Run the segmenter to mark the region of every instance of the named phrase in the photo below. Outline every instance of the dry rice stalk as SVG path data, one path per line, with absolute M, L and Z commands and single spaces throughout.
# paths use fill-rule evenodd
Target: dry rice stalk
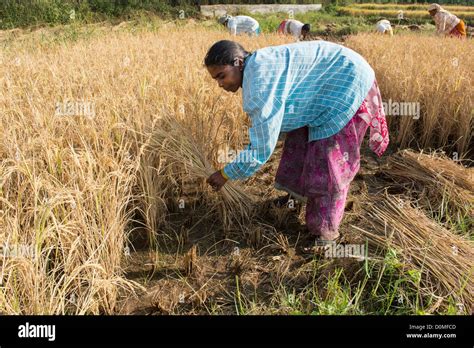
M 168 159 L 170 163 L 179 163 L 192 178 L 206 179 L 216 171 L 211 165 L 206 157 L 203 144 L 194 137 L 190 130 L 186 128 L 175 118 L 167 116 L 160 123 L 159 128 L 153 131 L 152 145 L 159 147 L 159 151 Z M 216 205 L 224 224 L 226 231 L 235 221 L 241 225 L 245 223 L 251 217 L 253 209 L 253 198 L 240 188 L 231 182 L 227 182 L 219 192 L 221 199 Z
M 400 34 L 393 37 L 380 37 L 375 34 L 362 34 L 350 36 L 344 43 L 365 57 L 375 71 L 378 84 L 384 97 L 389 126 L 393 131 L 391 140 L 404 148 L 415 144 L 423 149 L 445 147 L 467 156 L 472 148 L 474 115 L 472 112 L 474 103 L 474 91 L 472 87 L 474 79 L 474 60 L 460 58 L 470 56 L 474 48 L 474 40 L 460 44 L 454 40 L 416 34 Z M 412 109 L 408 110 L 401 106 L 405 102 L 412 102 Z M 398 101 L 395 108 L 389 101 Z M 459 61 L 452 56 L 455 51 Z M 388 58 L 391 64 L 385 64 Z M 435 50 L 437 54 L 431 54 Z
M 371 226 L 368 231 L 354 226 L 359 231 L 369 239 L 369 246 L 385 249 L 394 248 L 403 258 L 402 262 L 406 270 L 416 269 L 421 271 L 420 291 L 424 295 L 434 294 L 445 299 L 451 295 L 458 303 L 462 303 L 466 311 L 471 311 L 474 301 L 474 284 L 472 275 L 474 256 L 474 249 L 471 243 L 467 240 L 450 232 L 427 217 L 407 202 L 401 202 L 390 196 L 366 196 L 364 200 L 366 204 L 366 213 L 363 218 L 367 224 Z
M 466 168 L 456 163 L 445 156 L 436 153 L 430 154 L 416 153 L 410 150 L 403 150 L 389 158 L 388 164 L 388 168 L 384 170 L 385 174 L 401 185 L 411 184 L 415 185 L 418 190 L 426 192 L 426 197 L 430 203 L 434 202 L 441 206 L 446 196 L 449 198 L 449 204 L 451 211 L 457 212 L 459 211 L 468 212 L 473 210 L 474 194 L 474 169 L 470 168 Z
M 198 274 L 200 270 L 200 268 L 197 261 L 198 260 L 197 253 L 197 246 L 193 245 L 189 251 L 185 254 L 183 260 L 184 270 L 185 274 L 189 276 L 194 274 Z

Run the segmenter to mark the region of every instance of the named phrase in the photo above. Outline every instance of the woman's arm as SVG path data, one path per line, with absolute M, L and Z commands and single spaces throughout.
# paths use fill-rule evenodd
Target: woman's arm
M 275 148 L 279 136 L 284 114 L 284 104 L 275 98 L 258 95 L 255 95 L 247 105 L 247 111 L 252 121 L 252 126 L 249 130 L 250 143 L 247 148 L 238 154 L 234 161 L 224 167 L 224 173 L 232 180 L 249 178 L 269 159 Z

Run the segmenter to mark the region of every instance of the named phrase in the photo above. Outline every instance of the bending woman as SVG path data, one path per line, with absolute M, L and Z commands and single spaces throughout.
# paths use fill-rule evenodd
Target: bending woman
M 435 21 L 437 33 L 438 35 L 445 36 L 461 38 L 466 38 L 467 34 L 466 30 L 466 26 L 463 20 L 460 19 L 456 16 L 445 10 L 438 4 L 434 3 L 429 6 L 428 11 Z
M 249 131 L 250 145 L 238 154 L 234 161 L 210 176 L 207 181 L 215 190 L 219 190 L 228 180 L 244 179 L 250 177 L 268 160 L 275 148 L 280 132 L 287 132 L 284 147 L 275 182 L 276 188 L 287 192 L 296 198 L 306 202 L 306 223 L 309 233 L 313 234 L 322 244 L 335 240 L 339 235 L 338 229 L 343 216 L 345 203 L 350 184 L 360 167 L 360 148 L 366 130 L 370 127 L 370 147 L 380 157 L 389 143 L 388 132 L 381 97 L 372 68 L 359 54 L 343 46 L 323 41 L 313 41 L 263 48 L 252 53 L 248 52 L 239 44 L 225 39 L 216 43 L 210 48 L 205 58 L 205 64 L 212 78 L 216 80 L 221 88 L 234 93 L 241 87 L 243 94 L 243 110 L 249 115 L 252 125 Z

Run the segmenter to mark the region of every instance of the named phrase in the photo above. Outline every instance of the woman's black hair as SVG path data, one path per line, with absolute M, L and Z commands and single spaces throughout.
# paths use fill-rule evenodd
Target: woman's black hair
M 304 24 L 302 28 L 302 31 L 306 31 L 309 32 L 310 30 L 310 24 Z
M 205 66 L 234 65 L 236 58 L 241 58 L 243 59 L 251 53 L 247 51 L 238 43 L 233 41 L 227 40 L 222 40 L 215 43 L 208 51 L 205 57 L 204 62 Z

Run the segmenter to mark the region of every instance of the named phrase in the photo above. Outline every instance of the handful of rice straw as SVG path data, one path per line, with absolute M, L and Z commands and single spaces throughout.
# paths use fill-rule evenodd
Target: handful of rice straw
M 434 295 L 439 298 L 438 306 L 446 297 L 452 296 L 458 303 L 462 303 L 466 312 L 470 313 L 474 304 L 474 285 L 472 273 L 474 269 L 474 249 L 471 242 L 462 237 L 452 233 L 424 215 L 421 211 L 410 206 L 408 202 L 401 202 L 394 197 L 366 196 L 364 200 L 366 204 L 366 213 L 363 217 L 366 224 L 370 226 L 367 230 L 354 226 L 352 226 L 368 238 L 369 245 L 384 249 L 393 248 L 403 257 L 402 263 L 407 270 L 416 269 L 421 271 L 420 289 L 421 293 L 427 296 Z
M 188 173 L 197 178 L 206 179 L 216 171 L 206 157 L 203 144 L 178 120 L 171 116 L 167 116 L 160 120 L 160 128 L 154 130 L 151 144 L 159 146 L 161 153 L 165 155 L 169 161 L 182 165 Z M 224 224 L 224 228 L 227 229 L 235 222 L 241 225 L 248 221 L 252 215 L 253 209 L 253 198 L 229 180 L 219 191 L 220 200 L 217 204 L 217 208 Z
M 404 150 L 390 157 L 388 163 L 388 168 L 384 170 L 385 174 L 390 177 L 396 182 L 403 185 L 409 184 L 416 185 L 418 190 L 426 192 L 429 202 L 434 202 L 441 206 L 446 194 L 449 199 L 451 212 L 463 211 L 472 213 L 474 201 L 474 168 L 466 168 L 456 163 L 447 157 L 434 154 L 430 155 L 421 153 L 416 153 L 409 150 Z

